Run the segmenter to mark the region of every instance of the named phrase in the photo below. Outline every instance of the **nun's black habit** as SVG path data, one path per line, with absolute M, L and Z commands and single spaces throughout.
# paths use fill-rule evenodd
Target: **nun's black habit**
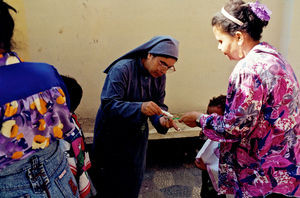
M 108 73 L 102 90 L 101 99 L 101 105 L 97 114 L 94 133 L 94 139 L 92 156 L 93 168 L 97 170 L 93 178 L 101 182 L 96 186 L 100 197 L 111 197 L 115 198 L 124 197 L 133 198 L 138 197 L 139 191 L 143 178 L 143 174 L 145 169 L 146 153 L 149 129 L 148 130 L 147 116 L 141 113 L 141 108 L 142 102 L 153 101 L 163 109 L 167 111 L 167 107 L 164 103 L 166 75 L 156 78 L 152 77 L 142 64 L 141 58 L 149 53 L 160 55 L 166 55 L 177 59 L 178 55 L 178 41 L 168 36 L 157 36 L 149 41 L 114 61 L 104 72 Z M 150 117 L 152 124 L 159 133 L 165 134 L 168 129 L 161 126 L 159 122 L 159 116 L 155 115 Z

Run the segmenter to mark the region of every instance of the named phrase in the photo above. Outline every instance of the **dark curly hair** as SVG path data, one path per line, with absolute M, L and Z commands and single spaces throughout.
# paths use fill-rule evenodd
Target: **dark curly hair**
M 208 107 L 219 106 L 222 110 L 222 112 L 225 112 L 226 99 L 226 95 L 219 95 L 218 97 L 214 97 L 211 99 L 210 100 L 208 106 Z
M 261 34 L 263 30 L 263 28 L 267 26 L 268 25 L 268 21 L 264 21 L 257 17 L 256 15 L 251 9 L 248 4 L 241 0 L 229 0 L 229 2 L 225 4 L 224 8 L 228 13 L 242 22 L 243 22 L 243 25 L 241 26 L 235 23 L 229 19 L 224 16 L 221 12 L 216 13 L 211 22 L 212 26 L 217 26 L 221 27 L 223 31 L 228 33 L 233 36 L 235 35 L 236 31 L 241 31 L 245 32 L 249 34 L 253 40 L 258 41 L 261 39 Z
M 13 45 L 12 38 L 14 30 L 14 21 L 9 11 L 10 10 L 14 10 L 12 11 L 17 12 L 14 8 L 9 5 L 1 0 L 0 1 L 0 48 L 6 51 L 7 52 L 11 51 L 12 45 Z

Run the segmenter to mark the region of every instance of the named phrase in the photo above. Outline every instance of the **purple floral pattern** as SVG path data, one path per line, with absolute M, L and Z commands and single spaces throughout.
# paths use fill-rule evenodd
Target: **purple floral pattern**
M 52 87 L 52 88 L 19 100 L 14 100 L 0 106 L 0 170 L 20 159 L 24 159 L 30 155 L 40 150 L 45 148 L 55 140 L 69 137 L 72 133 L 75 127 L 71 120 L 71 114 L 66 103 L 66 98 L 63 90 L 59 87 Z M 15 63 L 22 62 L 15 52 L 7 52 L 9 53 L 0 54 L 0 66 L 9 65 Z
M 237 197 L 260 197 L 272 193 L 278 193 L 290 196 L 300 197 L 300 105 L 299 84 L 291 67 L 277 51 L 273 47 L 266 43 L 261 43 L 254 47 L 244 59 L 238 62 L 230 77 L 226 105 L 226 110 L 224 116 L 220 116 L 215 114 L 210 115 L 202 114 L 200 121 L 204 134 L 210 139 L 221 142 L 220 147 L 219 178 L 219 185 L 220 193 L 233 194 Z
M 63 91 L 58 87 L 54 87 L 49 90 L 35 94 L 24 99 L 22 99 L 8 103 L 0 107 L 0 122 L 2 125 L 0 133 L 0 169 L 1 169 L 17 160 L 23 159 L 35 152 L 45 148 L 54 141 L 62 138 L 68 134 L 68 133 L 73 131 L 74 125 L 70 120 L 71 116 L 66 103 Z

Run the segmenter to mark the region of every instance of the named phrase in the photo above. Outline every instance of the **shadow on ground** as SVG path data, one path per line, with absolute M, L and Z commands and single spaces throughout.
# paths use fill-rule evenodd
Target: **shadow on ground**
M 197 153 L 203 144 L 203 140 L 199 139 L 199 137 L 191 137 L 187 138 L 155 140 L 150 140 L 148 145 L 147 162 L 147 166 L 139 198 L 193 198 L 200 197 L 201 183 L 201 170 L 195 167 L 194 160 Z
M 167 139 L 155 140 L 149 140 L 148 144 L 147 161 L 147 165 L 142 186 L 140 191 L 139 198 L 201 198 L 200 194 L 202 182 L 201 180 L 202 172 L 194 164 L 195 157 L 198 151 L 205 142 L 198 137 L 188 137 L 184 138 Z M 91 151 L 91 144 L 87 144 L 87 149 Z

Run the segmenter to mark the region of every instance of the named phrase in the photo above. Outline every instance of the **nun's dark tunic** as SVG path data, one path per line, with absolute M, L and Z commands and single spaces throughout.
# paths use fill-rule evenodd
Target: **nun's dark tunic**
M 141 108 L 142 102 L 149 101 L 153 101 L 166 111 L 167 107 L 164 103 L 166 75 L 154 79 L 143 66 L 140 57 L 136 59 L 123 59 L 116 63 L 108 72 L 102 92 L 101 97 L 101 105 L 96 118 L 94 140 L 94 146 L 93 159 L 98 173 L 97 180 L 100 180 L 100 188 L 97 189 L 100 197 L 111 197 L 115 198 L 124 197 L 133 198 L 138 197 L 139 190 L 143 179 L 143 174 L 145 169 L 146 153 L 149 131 L 147 121 L 148 117 L 141 113 Z M 159 116 L 150 116 L 150 120 L 159 133 L 166 133 L 168 129 L 162 127 L 159 123 Z

